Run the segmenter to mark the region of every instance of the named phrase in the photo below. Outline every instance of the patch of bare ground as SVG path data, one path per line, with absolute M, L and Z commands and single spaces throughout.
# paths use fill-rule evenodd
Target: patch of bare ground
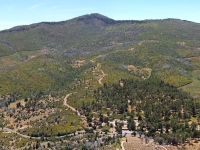
M 124 43 L 114 42 L 114 41 L 109 44 L 113 45 L 122 45 Z
M 124 150 L 156 150 L 154 149 L 161 150 L 176 150 L 179 149 L 175 146 L 169 145 L 161 145 L 155 144 L 153 139 L 148 140 L 148 143 L 145 139 L 145 138 L 129 137 L 127 137 L 125 141 L 123 143 Z
M 36 57 L 35 55 L 31 55 L 33 56 L 29 56 L 28 59 L 28 60 L 32 59 Z
M 16 108 L 17 104 L 17 103 L 21 103 L 19 104 L 24 107 L 25 105 L 25 104 L 24 100 L 20 100 L 10 103 L 10 106 L 9 104 L 8 109 L 12 108 Z
M 77 68 L 78 68 L 86 64 L 86 61 L 84 60 L 75 60 L 72 65 L 72 67 Z
M 127 50 L 133 51 L 135 49 L 133 47 Z
M 29 111 L 29 113 L 25 110 L 23 110 L 19 113 L 17 109 L 15 113 L 14 113 L 12 117 L 6 117 L 5 119 L 9 121 L 9 124 L 5 127 L 12 127 L 15 131 L 16 129 L 16 131 L 21 129 L 30 128 L 32 127 L 31 122 L 35 121 L 39 122 L 43 120 L 43 119 L 48 117 L 51 114 L 55 112 L 55 109 L 52 109 L 48 108 L 44 110 L 42 109 L 41 109 L 34 111 Z M 18 116 L 20 116 L 21 119 L 18 121 L 16 121 Z M 28 117 L 25 119 L 23 119 L 23 117 Z
M 142 45 L 144 43 L 159 43 L 161 41 L 155 40 L 144 40 L 140 42 L 139 41 L 139 45 Z
M 45 49 L 40 50 L 36 55 L 32 55 L 28 56 L 28 57 L 27 61 L 28 60 L 32 59 L 39 55 L 46 54 L 48 53 L 48 50 L 44 48 Z
M 54 113 L 57 111 L 59 111 L 59 109 L 46 107 L 48 102 L 49 104 L 51 100 L 52 101 L 54 101 L 50 98 L 47 100 L 39 100 L 36 105 L 43 105 L 43 108 L 35 107 L 34 109 L 34 106 L 29 107 L 25 107 L 26 104 L 27 103 L 22 100 L 11 103 L 6 111 L 5 113 L 4 111 L 5 118 L 8 122 L 9 123 L 5 126 L 9 128 L 11 128 L 10 127 L 16 131 L 19 130 L 29 128 L 33 127 L 32 126 L 31 122 L 37 121 L 38 122 L 42 121 L 43 120 L 49 116 L 49 115 Z M 19 102 L 21 104 L 17 107 L 16 107 Z
M 186 48 L 192 48 L 193 49 L 200 50 L 200 47 L 195 47 L 187 46 L 185 42 L 176 42 L 176 44 L 182 46 Z
M 141 69 L 133 65 L 128 65 L 127 67 L 128 71 L 129 71 L 141 77 L 145 80 L 149 78 L 150 78 L 152 70 L 151 68 L 141 68 Z
M 194 140 L 192 141 L 191 142 L 181 146 L 181 148 L 183 148 L 189 150 L 199 150 L 200 148 L 200 142 L 196 143 L 195 142 Z
M 11 60 L 6 58 L 7 57 L 2 57 L 1 60 L 2 64 L 7 65 L 15 64 L 17 62 L 15 60 Z
M 176 44 L 183 46 L 185 45 L 185 42 L 176 42 Z

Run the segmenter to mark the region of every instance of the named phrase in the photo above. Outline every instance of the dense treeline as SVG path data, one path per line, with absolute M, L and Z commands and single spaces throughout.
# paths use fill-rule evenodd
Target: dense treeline
M 105 84 L 101 87 L 94 91 L 97 104 L 100 103 L 104 105 L 108 108 L 114 113 L 117 112 L 121 114 L 129 114 L 129 125 L 130 129 L 137 130 L 132 119 L 137 116 L 140 123 L 137 129 L 138 130 L 145 133 L 149 136 L 156 136 L 156 134 L 165 138 L 175 137 L 180 140 L 185 141 L 189 137 L 200 137 L 200 132 L 196 128 L 197 124 L 195 122 L 189 123 L 191 117 L 195 117 L 198 115 L 198 111 L 200 107 L 200 103 L 196 101 L 187 93 L 179 90 L 174 86 L 167 84 L 162 81 L 152 78 L 148 80 L 133 80 L 123 79 L 118 83 L 110 85 Z M 132 111 L 131 112 L 126 108 L 130 107 Z

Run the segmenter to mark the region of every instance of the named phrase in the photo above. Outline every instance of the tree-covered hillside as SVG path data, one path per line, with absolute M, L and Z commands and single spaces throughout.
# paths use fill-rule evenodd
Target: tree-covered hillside
M 95 111 L 101 111 L 101 107 L 109 108 L 111 114 L 119 113 L 124 115 L 124 118 L 129 118 L 129 126 L 130 130 L 138 130 L 145 133 L 149 136 L 160 136 L 165 139 L 169 139 L 171 137 L 176 137 L 180 140 L 185 140 L 190 137 L 200 137 L 200 132 L 195 129 L 197 125 L 194 121 L 191 125 L 193 127 L 189 128 L 188 122 L 190 121 L 191 117 L 195 117 L 200 114 L 198 110 L 200 109 L 200 102 L 195 100 L 187 93 L 179 90 L 175 87 L 171 85 L 165 83 L 155 78 L 151 78 L 148 80 L 132 80 L 122 79 L 117 83 L 110 85 L 105 84 L 101 87 L 94 91 L 95 102 L 92 106 Z M 136 128 L 134 121 L 133 121 L 135 117 L 138 117 L 140 123 L 138 128 Z
M 24 26 L 20 26 L 0 32 L 0 51 L 2 71 L 7 74 L 13 74 L 13 72 L 18 72 L 21 68 L 26 67 L 30 63 L 30 67 L 36 65 L 41 62 L 42 58 L 44 62 L 48 62 L 51 57 L 56 58 L 53 60 L 55 64 L 61 64 L 56 66 L 62 68 L 63 64 L 61 56 L 71 57 L 72 62 L 78 59 L 83 59 L 89 62 L 92 57 L 104 54 L 104 58 L 98 58 L 104 65 L 113 64 L 115 67 L 110 66 L 110 69 L 114 71 L 115 69 L 125 71 L 129 70 L 129 73 L 138 74 L 131 70 L 129 66 L 133 66 L 137 68 L 149 68 L 153 74 L 157 74 L 164 82 L 180 87 L 191 83 L 195 80 L 192 72 L 199 69 L 199 64 L 196 58 L 200 55 L 200 45 L 199 41 L 200 37 L 200 25 L 196 23 L 174 19 L 135 21 L 117 21 L 101 15 L 99 14 L 91 14 L 72 19 L 67 21 L 57 22 L 45 22 Z M 13 88 L 9 88 L 10 83 L 6 84 L 3 82 L 11 82 L 11 78 L 2 74 L 1 80 L 3 81 L 1 86 L 4 90 L 1 94 L 12 93 Z M 24 87 L 29 86 L 28 81 L 24 80 L 23 85 Z M 42 77 L 56 80 L 51 77 L 48 77 L 43 73 Z M 51 72 L 50 67 L 44 69 L 47 72 Z M 58 76 L 62 76 L 59 72 L 56 78 L 60 80 Z M 19 83 L 20 79 L 13 79 L 14 80 Z M 29 74 L 28 72 L 24 71 L 22 72 Z M 183 88 L 188 91 L 189 88 Z M 34 61 L 30 60 L 33 58 L 34 56 Z M 51 83 L 48 87 L 52 87 Z M 39 56 L 48 54 L 46 56 Z M 18 62 L 24 62 L 21 64 Z M 41 83 L 42 85 L 47 83 Z M 39 84 L 36 88 L 39 88 Z M 8 85 L 5 89 L 4 87 Z M 52 65 L 47 63 L 45 64 Z
M 59 144 L 63 149 L 70 148 L 83 148 L 93 146 L 97 142 L 102 149 L 106 145 L 115 143 L 115 149 L 119 146 L 123 123 L 128 121 L 127 125 L 128 129 L 134 131 L 133 134 L 139 134 L 143 133 L 147 136 L 152 136 L 160 141 L 166 140 L 168 144 L 174 144 L 183 143 L 187 140 L 192 141 L 191 138 L 199 138 L 200 134 L 196 127 L 200 117 L 200 105 L 199 101 L 200 95 L 200 24 L 177 19 L 149 20 L 140 21 L 136 20 L 114 20 L 99 14 L 91 14 L 78 17 L 70 20 L 59 22 L 43 22 L 30 25 L 16 27 L 0 32 L 0 125 L 6 132 L 0 130 L 0 147 L 5 145 L 9 147 L 11 140 L 15 148 L 30 148 L 43 143 L 48 142 L 47 146 L 55 148 Z M 67 140 L 74 143 L 65 143 Z M 115 122 L 112 126 L 109 122 Z M 83 137 L 81 141 L 79 134 Z M 138 121 L 134 121 L 135 116 Z

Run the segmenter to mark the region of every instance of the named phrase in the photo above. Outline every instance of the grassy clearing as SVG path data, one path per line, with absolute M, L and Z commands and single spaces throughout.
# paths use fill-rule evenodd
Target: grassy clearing
M 9 133 L 6 133 L 2 131 L 0 131 L 0 139 L 1 143 L 0 141 L 0 146 L 9 145 L 10 145 L 9 141 L 12 141 L 13 137 L 13 135 Z
M 2 57 L 0 59 L 0 63 L 1 61 L 0 66 L 2 66 L 10 65 L 25 61 L 26 60 L 33 57 L 34 56 L 38 55 L 40 52 L 41 51 L 37 50 L 35 51 L 27 51 L 17 52 L 11 55 Z
M 182 90 L 183 88 L 183 90 L 188 92 L 192 95 L 190 96 L 196 97 L 200 97 L 200 70 L 196 70 L 192 72 L 193 80 L 193 82 L 185 86 L 181 87 Z
M 29 135 L 39 136 L 44 135 L 50 136 L 63 135 L 77 131 L 82 129 L 80 121 L 80 117 L 79 117 L 70 110 L 63 110 L 58 113 L 53 114 L 49 115 L 45 121 L 40 122 L 34 121 L 36 122 L 32 122 L 33 126 L 32 128 L 29 128 L 23 131 L 24 134 Z
M 20 138 L 19 137 L 20 140 L 16 142 L 16 147 L 18 148 L 25 147 L 27 144 L 28 143 L 34 142 L 36 140 L 32 139 Z
M 74 113 L 70 111 L 72 110 L 62 110 L 59 115 L 60 117 L 61 118 L 66 117 L 66 123 L 61 122 L 58 124 L 52 127 L 52 133 L 55 134 L 60 132 L 61 133 L 68 133 L 75 132 L 77 130 L 83 128 L 80 125 L 80 119 L 77 115 L 73 114 Z M 74 120 L 74 124 L 73 122 Z
M 193 117 L 192 116 L 191 121 L 197 123 L 197 117 Z
M 180 87 L 180 86 L 188 84 L 192 82 L 192 80 L 186 77 L 178 75 L 174 75 L 172 74 L 167 76 L 167 74 L 164 76 L 163 76 L 162 80 L 166 83 L 168 83 L 172 85 L 175 85 L 176 87 Z
M 114 120 L 115 119 L 123 119 L 123 114 L 114 114 L 108 117 L 110 121 Z
M 110 126 L 103 126 L 102 131 L 105 132 L 109 132 Z
M 105 149 L 114 150 L 121 148 L 121 144 L 120 143 L 116 143 L 111 145 L 106 145 L 105 147 L 105 145 L 98 148 L 101 150 L 107 150 Z
M 18 148 L 20 148 L 25 146 L 28 141 L 30 143 L 36 140 L 32 139 L 29 139 L 23 138 L 13 133 L 11 133 L 0 131 L 0 146 L 6 146 L 10 145 L 15 146 Z

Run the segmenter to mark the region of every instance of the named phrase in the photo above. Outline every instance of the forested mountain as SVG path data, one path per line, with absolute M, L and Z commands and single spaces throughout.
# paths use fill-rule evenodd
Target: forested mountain
M 29 25 L 13 27 L 11 29 L 0 31 L 0 101 L 2 114 L 0 124 L 2 126 L 14 129 L 21 134 L 30 135 L 36 137 L 47 137 L 51 138 L 71 133 L 75 134 L 75 131 L 85 129 L 88 131 L 95 128 L 90 122 L 101 120 L 107 122 L 117 118 L 126 119 L 129 121 L 129 129 L 137 130 L 134 126 L 130 126 L 134 122 L 129 118 L 136 117 L 140 117 L 139 131 L 144 132 L 143 128 L 147 129 L 149 136 L 159 136 L 168 139 L 162 130 L 162 135 L 158 135 L 156 131 L 165 129 L 165 133 L 169 132 L 171 136 L 179 135 L 184 136 L 183 143 L 188 137 L 198 133 L 193 127 L 191 131 L 188 126 L 193 122 L 194 127 L 198 122 L 200 90 L 200 24 L 179 19 L 147 20 L 140 21 L 136 20 L 114 20 L 99 14 L 89 14 L 65 21 L 57 22 L 42 22 Z M 32 116 L 40 116 L 39 119 Z M 107 125 L 103 130 L 107 130 Z M 165 108 L 160 109 L 163 105 Z M 85 121 L 88 125 L 86 128 Z M 48 116 L 45 112 L 49 112 Z M 179 126 L 182 130 L 178 130 Z M 185 129 L 183 125 L 187 126 Z M 105 120 L 103 118 L 107 116 Z

